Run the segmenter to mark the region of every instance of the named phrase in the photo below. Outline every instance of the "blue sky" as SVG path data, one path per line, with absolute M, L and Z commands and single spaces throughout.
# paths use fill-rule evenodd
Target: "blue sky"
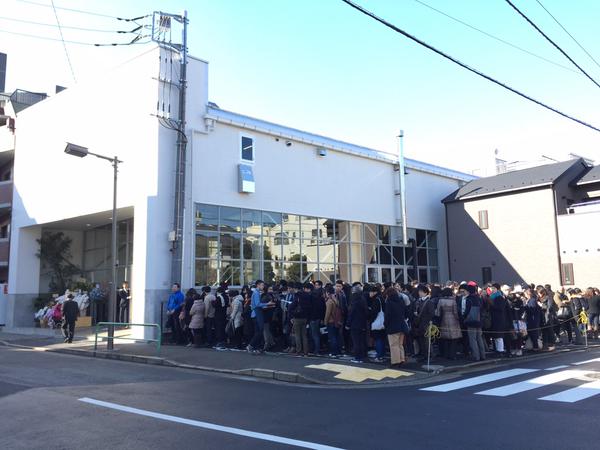
M 57 6 L 93 11 L 123 17 L 135 17 L 159 8 L 175 13 L 187 8 L 190 21 L 190 53 L 210 62 L 210 97 L 219 107 L 394 153 L 398 129 L 404 129 L 407 156 L 469 172 L 490 164 L 496 147 L 507 160 L 537 159 L 541 154 L 561 158 L 571 151 L 600 160 L 600 133 L 582 127 L 528 102 L 464 70 L 355 11 L 338 0 L 197 0 L 193 1 L 55 0 Z M 557 108 L 600 127 L 600 89 L 578 72 L 569 62 L 511 9 L 504 0 L 422 0 L 427 4 L 568 68 L 559 67 L 513 49 L 448 19 L 413 0 L 359 0 L 362 5 L 409 32 L 486 73 Z M 0 33 L 0 50 L 9 53 L 8 87 L 48 91 L 56 84 L 69 85 L 73 82 L 61 43 Z M 600 44 L 596 30 L 600 19 L 600 2 L 589 0 L 540 0 L 599 62 Z M 66 44 L 78 80 L 100 73 L 146 49 L 142 46 L 99 48 Z M 535 0 L 513 1 L 595 78 L 600 79 L 600 68 L 558 27 Z M 15 0 L 2 0 L 0 16 L 56 24 L 53 9 Z M 120 29 L 129 25 L 105 18 L 57 10 L 62 25 L 104 29 Z M 57 38 L 58 29 L 0 19 L 0 29 Z M 91 42 L 124 39 L 115 35 L 64 29 L 66 40 Z M 49 6 L 50 0 L 35 0 Z

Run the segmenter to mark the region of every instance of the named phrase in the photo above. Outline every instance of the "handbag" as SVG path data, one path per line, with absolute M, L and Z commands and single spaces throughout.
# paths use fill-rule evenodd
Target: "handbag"
M 558 309 L 557 316 L 558 319 L 564 320 L 568 319 L 572 317 L 572 313 L 570 307 L 565 305 L 566 306 L 562 306 Z
M 371 325 L 371 329 L 372 331 L 383 330 L 384 328 L 384 324 L 385 316 L 383 311 L 383 307 L 381 307 L 381 308 L 372 324 Z M 380 302 L 380 306 L 382 306 L 381 301 Z

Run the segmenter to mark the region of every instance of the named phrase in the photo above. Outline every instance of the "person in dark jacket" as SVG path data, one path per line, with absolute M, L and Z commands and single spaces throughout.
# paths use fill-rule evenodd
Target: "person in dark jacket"
M 63 303 L 62 310 L 63 323 L 62 328 L 62 332 L 65 339 L 63 340 L 71 344 L 74 336 L 75 326 L 76 322 L 79 315 L 79 307 L 77 303 L 73 300 L 73 295 L 69 293 L 67 296 L 67 300 Z
M 369 292 L 365 298 L 367 302 L 370 331 L 370 336 L 374 339 L 376 354 L 375 362 L 382 362 L 385 355 L 385 339 L 386 335 L 385 330 L 384 323 L 380 324 L 376 322 L 377 318 L 380 313 L 384 312 L 384 305 L 382 297 L 380 293 L 380 287 L 374 286 L 369 289 Z
M 416 320 L 414 321 L 415 327 L 415 334 L 417 338 L 419 346 L 419 352 L 416 357 L 421 360 L 426 360 L 431 357 L 430 352 L 431 350 L 428 338 L 426 338 L 426 334 L 431 322 L 433 322 L 435 314 L 436 306 L 434 300 L 431 299 L 429 289 L 426 285 L 420 284 L 417 288 L 418 299 L 416 303 Z
M 368 307 L 362 291 L 362 287 L 359 282 L 353 284 L 347 323 L 347 327 L 350 331 L 354 353 L 354 359 L 350 362 L 358 363 L 362 363 L 366 357 L 366 336 L 368 317 Z
M 543 344 L 548 350 L 554 350 L 556 340 L 553 329 L 554 329 L 558 309 L 554 301 L 553 297 L 550 296 L 544 287 L 538 286 L 536 289 L 538 297 L 538 303 L 542 311 L 541 319 Z
M 569 289 L 568 291 L 570 302 L 571 311 L 574 318 L 573 325 L 573 330 L 575 334 L 575 345 L 583 345 L 583 339 L 581 330 L 579 324 L 577 320 L 581 312 L 585 310 L 585 305 L 584 300 L 581 294 L 581 290 L 577 288 L 573 289 Z
M 491 317 L 491 330 L 494 341 L 496 352 L 503 353 L 509 350 L 510 346 L 510 334 L 509 332 L 512 328 L 512 323 L 510 310 L 508 302 L 502 293 L 500 285 L 494 282 L 491 287 L 491 294 L 489 298 Z
M 539 350 L 539 334 L 542 322 L 542 311 L 538 303 L 537 298 L 534 292 L 531 288 L 525 290 L 526 305 L 525 305 L 527 313 L 526 315 L 527 321 L 528 339 L 531 340 L 532 347 L 535 351 Z
M 119 305 L 119 311 L 117 321 L 123 323 L 129 323 L 129 312 L 131 297 L 131 293 L 128 282 L 124 281 L 122 284 L 122 288 L 118 291 Z
M 588 297 L 588 305 L 589 327 L 592 339 L 598 339 L 599 335 L 600 321 L 600 296 L 597 289 L 589 287 L 586 292 L 586 297 Z
M 318 355 L 320 352 L 320 328 L 325 316 L 325 302 L 323 284 L 320 280 L 317 280 L 311 293 L 312 299 L 311 314 L 309 320 L 309 324 L 313 353 Z
M 393 288 L 389 288 L 384 292 L 385 302 L 385 313 L 384 323 L 390 349 L 391 359 L 391 367 L 403 364 L 405 362 L 404 345 L 404 339 L 408 331 L 408 327 L 406 319 L 406 300 Z
M 308 318 L 311 317 L 312 299 L 311 295 L 312 287 L 311 283 L 305 283 L 296 295 L 290 308 L 290 312 L 292 319 L 292 323 L 294 332 L 294 336 L 296 355 L 308 355 L 309 350 L 308 345 L 307 326 Z
M 466 309 L 463 317 L 463 321 L 467 329 L 469 340 L 469 344 L 472 354 L 472 358 L 476 361 L 486 360 L 485 350 L 482 333 L 481 313 L 482 303 L 481 299 L 477 294 L 477 288 L 469 284 L 465 288 L 468 293 L 466 300 Z

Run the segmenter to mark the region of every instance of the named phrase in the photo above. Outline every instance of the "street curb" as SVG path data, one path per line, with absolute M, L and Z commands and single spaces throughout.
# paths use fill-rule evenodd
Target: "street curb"
M 422 375 L 421 377 L 374 381 L 367 381 L 359 383 L 332 382 L 319 380 L 294 372 L 281 371 L 269 369 L 253 368 L 234 370 L 180 363 L 165 358 L 116 353 L 109 353 L 102 351 L 85 350 L 74 348 L 52 348 L 22 345 L 0 340 L 0 345 L 11 347 L 32 349 L 38 351 L 65 354 L 75 356 L 117 360 L 121 361 L 155 365 L 229 375 L 251 377 L 260 380 L 267 380 L 293 384 L 326 386 L 343 388 L 354 387 L 394 386 L 420 384 L 425 384 L 431 381 L 435 376 L 474 370 L 485 370 L 501 363 L 515 363 L 521 361 L 529 361 L 548 358 L 556 355 L 577 352 L 583 352 L 600 346 L 597 344 L 582 348 L 571 348 L 519 357 L 514 359 L 502 358 L 497 358 L 455 366 L 446 367 L 434 371 L 426 372 L 415 371 L 415 375 Z
M 71 355 L 75 356 L 117 360 L 121 361 L 157 365 L 202 371 L 206 372 L 251 377 L 288 383 L 303 384 L 325 384 L 342 385 L 342 383 L 331 383 L 318 381 L 294 372 L 279 371 L 267 369 L 255 368 L 235 370 L 231 369 L 224 369 L 179 363 L 165 358 L 115 353 L 109 353 L 101 351 L 85 350 L 73 348 L 51 348 L 31 346 L 16 344 L 0 340 L 0 345 L 9 347 L 33 349 L 32 350 Z

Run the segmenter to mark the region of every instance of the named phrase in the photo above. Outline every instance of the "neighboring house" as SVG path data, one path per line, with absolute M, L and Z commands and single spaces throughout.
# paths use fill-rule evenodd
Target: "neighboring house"
M 136 323 L 160 322 L 161 302 L 166 301 L 171 283 L 179 280 L 184 288 L 222 282 L 237 286 L 259 279 L 320 280 L 373 281 L 442 281 L 448 278 L 445 218 L 440 199 L 475 177 L 415 160 L 406 159 L 407 222 L 409 245 L 402 245 L 398 161 L 397 156 L 221 109 L 208 101 L 208 63 L 189 56 L 187 71 L 187 150 L 183 221 L 181 279 L 171 280 L 174 220 L 176 133 L 156 117 L 177 110 L 177 88 L 171 85 L 174 58 L 168 50 L 156 46 L 96 81 L 78 84 L 24 111 L 18 116 L 9 289 L 8 326 L 32 325 L 31 300 L 48 287 L 40 272 L 36 241 L 45 230 L 63 230 L 72 240 L 73 261 L 81 265 L 87 280 L 104 284 L 110 280 L 110 232 L 113 172 L 108 162 L 90 157 L 81 159 L 63 153 L 67 142 L 88 147 L 90 152 L 119 157 L 118 214 L 118 281 L 129 280 L 132 290 L 132 321 Z
M 590 167 L 583 158 L 516 171 L 471 181 L 443 200 L 446 209 L 449 250 L 450 277 L 459 280 L 474 280 L 485 283 L 492 281 L 503 283 L 529 283 L 587 287 L 600 284 L 600 234 L 597 230 L 600 223 L 600 209 L 597 202 L 600 198 L 600 175 L 598 167 Z

